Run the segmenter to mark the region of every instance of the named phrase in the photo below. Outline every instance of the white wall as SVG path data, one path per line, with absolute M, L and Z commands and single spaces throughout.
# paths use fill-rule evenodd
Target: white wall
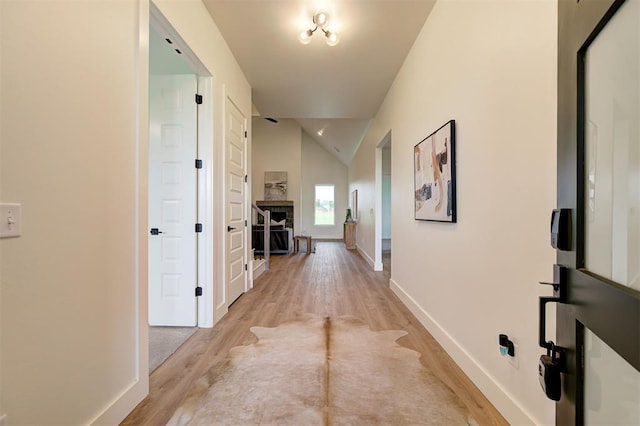
M 349 206 L 348 179 L 348 168 L 313 139 L 310 135 L 303 131 L 302 136 L 302 215 L 301 230 L 314 238 L 343 239 L 343 225 L 346 215 L 346 210 Z M 318 226 L 314 225 L 315 217 L 315 185 L 324 184 L 334 185 L 335 209 L 335 225 Z
M 555 256 L 548 243 L 548 222 L 551 209 L 555 206 L 556 152 L 556 81 L 557 5 L 553 1 L 441 1 L 437 2 L 369 130 L 349 170 L 350 189 L 359 188 L 362 219 L 358 227 L 358 246 L 372 258 L 374 254 L 373 199 L 375 148 L 392 129 L 392 288 L 499 410 L 513 424 L 554 424 L 554 405 L 541 392 L 537 377 L 537 359 L 541 351 L 537 346 L 538 296 L 549 292 L 535 283 L 550 279 Z M 450 119 L 457 120 L 457 162 L 458 224 L 414 221 L 413 146 Z M 506 333 L 517 345 L 519 366 L 517 370 L 498 354 L 498 333 Z M 551 320 L 548 333 L 555 328 Z
M 287 200 L 294 201 L 294 231 L 297 235 L 301 227 L 301 187 L 302 129 L 296 121 L 289 119 L 283 119 L 276 123 L 272 123 L 261 118 L 253 118 L 253 129 L 252 148 L 253 152 L 252 171 L 252 201 L 264 200 L 264 171 L 286 171 L 288 176 Z
M 136 382 L 145 384 L 148 378 L 137 375 L 145 365 L 138 365 L 136 284 L 147 265 L 138 264 L 137 227 L 139 218 L 137 184 L 138 173 L 136 131 L 138 5 L 135 1 L 107 2 L 39 2 L 3 1 L 1 25 L 2 57 L 1 77 L 3 84 L 0 114 L 2 118 L 1 200 L 22 203 L 23 234 L 20 238 L 0 240 L 2 287 L 2 406 L 11 424 L 87 424 Z
M 146 275 L 146 181 L 147 59 L 148 2 L 144 0 L 77 2 L 62 1 L 32 2 L 0 1 L 1 70 L 2 94 L 0 102 L 0 199 L 23 204 L 23 237 L 0 241 L 1 341 L 0 357 L 2 376 L 1 412 L 7 413 L 10 424 L 55 424 L 118 423 L 147 392 Z M 201 1 L 157 0 L 158 7 L 214 76 L 214 136 L 200 143 L 211 161 L 206 166 L 212 194 L 211 207 L 222 205 L 224 104 L 229 95 L 249 118 L 251 109 L 250 87 Z M 224 280 L 222 237 L 210 230 L 215 243 L 211 278 L 219 289 Z M 216 208 L 213 228 L 222 230 L 222 209 Z

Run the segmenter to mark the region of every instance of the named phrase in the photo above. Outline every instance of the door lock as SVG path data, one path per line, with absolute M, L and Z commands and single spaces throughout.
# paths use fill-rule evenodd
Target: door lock
M 539 363 L 539 381 L 543 390 L 548 398 L 555 401 L 559 401 L 561 396 L 561 364 L 562 358 L 557 356 L 557 354 L 562 355 L 562 352 L 558 352 L 558 349 L 552 341 L 548 342 L 547 354 L 540 356 Z

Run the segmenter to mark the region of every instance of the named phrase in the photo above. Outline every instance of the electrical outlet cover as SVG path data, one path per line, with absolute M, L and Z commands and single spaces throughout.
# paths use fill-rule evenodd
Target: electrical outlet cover
M 507 355 L 506 357 L 509 361 L 510 365 L 516 369 L 519 369 L 519 347 L 518 345 L 514 343 L 514 356 L 511 356 Z

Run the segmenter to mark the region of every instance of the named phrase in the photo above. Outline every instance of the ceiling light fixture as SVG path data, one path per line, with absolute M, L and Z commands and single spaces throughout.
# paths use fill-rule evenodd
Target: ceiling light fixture
M 312 35 L 319 29 L 323 32 L 326 38 L 326 41 L 329 46 L 334 46 L 338 44 L 340 39 L 338 34 L 332 31 L 328 30 L 327 25 L 328 27 L 329 18 L 327 12 L 321 11 L 316 13 L 313 17 L 313 24 L 316 26 L 312 29 L 303 30 L 298 34 L 298 38 L 301 43 L 306 45 L 310 43 Z

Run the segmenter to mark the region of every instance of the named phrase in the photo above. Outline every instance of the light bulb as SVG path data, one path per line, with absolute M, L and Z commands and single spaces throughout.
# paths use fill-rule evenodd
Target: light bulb
M 334 32 L 329 31 L 325 31 L 325 35 L 327 39 L 327 44 L 330 46 L 334 46 L 338 44 L 340 40 L 340 38 L 338 34 Z
M 314 16 L 313 20 L 316 25 L 321 28 L 323 28 L 327 25 L 328 21 L 328 15 L 324 12 L 319 12 Z
M 302 31 L 298 34 L 298 39 L 302 44 L 306 45 L 310 43 L 311 39 L 312 38 L 310 38 L 313 33 L 311 30 L 307 29 Z

